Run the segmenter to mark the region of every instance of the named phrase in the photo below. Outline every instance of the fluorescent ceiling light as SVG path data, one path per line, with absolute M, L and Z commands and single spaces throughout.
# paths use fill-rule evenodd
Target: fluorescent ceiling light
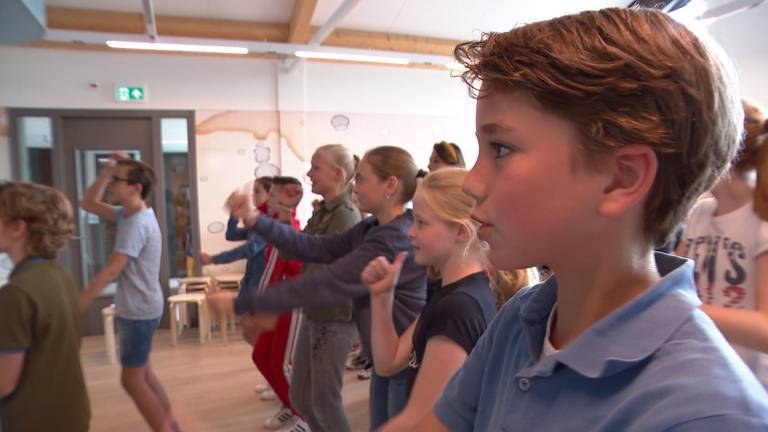
M 366 55 L 336 53 L 319 51 L 295 51 L 295 56 L 303 58 L 326 59 L 351 61 L 394 64 L 405 65 L 410 64 L 410 60 L 405 58 L 390 57 Z
M 112 48 L 165 51 L 193 52 L 210 53 L 237 54 L 246 54 L 249 52 L 248 48 L 242 47 L 222 46 L 200 45 L 178 44 L 147 42 L 117 41 L 107 40 L 106 45 Z
M 452 70 L 462 72 L 467 70 L 467 69 L 464 65 L 457 62 L 450 62 L 446 64 L 445 63 L 445 67 Z

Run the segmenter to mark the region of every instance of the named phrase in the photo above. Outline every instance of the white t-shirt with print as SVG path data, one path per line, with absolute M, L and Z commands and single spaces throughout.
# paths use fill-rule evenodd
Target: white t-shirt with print
M 703 303 L 726 308 L 743 309 L 756 309 L 756 259 L 758 255 L 768 251 L 768 223 L 759 218 L 755 212 L 751 201 L 738 209 L 724 215 L 713 216 L 718 204 L 714 198 L 707 198 L 699 201 L 690 213 L 682 240 L 682 251 L 685 256 L 694 260 L 696 265 L 694 276 L 699 296 Z M 736 350 L 764 384 L 768 387 L 768 355 L 746 348 L 734 345 Z

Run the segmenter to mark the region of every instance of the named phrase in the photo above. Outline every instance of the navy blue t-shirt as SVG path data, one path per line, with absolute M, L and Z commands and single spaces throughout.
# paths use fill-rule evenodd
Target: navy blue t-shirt
M 422 362 L 428 340 L 433 337 L 442 336 L 446 337 L 460 346 L 469 354 L 480 337 L 484 332 L 496 313 L 496 304 L 494 296 L 489 286 L 490 280 L 484 272 L 479 272 L 467 276 L 455 282 L 437 289 L 423 310 L 414 330 L 413 339 L 413 348 L 407 369 L 411 387 L 415 380 L 416 374 Z

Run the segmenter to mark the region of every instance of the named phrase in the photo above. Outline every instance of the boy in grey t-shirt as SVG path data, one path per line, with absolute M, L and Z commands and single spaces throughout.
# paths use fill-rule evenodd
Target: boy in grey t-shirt
M 163 308 L 163 294 L 159 279 L 159 274 L 162 250 L 161 232 L 153 208 L 145 208 L 133 214 L 126 214 L 124 207 L 115 207 L 114 212 L 117 223 L 117 232 L 114 253 L 120 253 L 130 257 L 125 266 L 117 277 L 118 289 L 115 297 L 116 315 L 121 318 L 137 320 L 157 319 L 162 316 Z
M 154 182 L 154 173 L 151 167 L 141 162 L 114 155 L 93 184 L 87 190 L 81 202 L 82 208 L 103 218 L 117 222 L 117 233 L 115 247 L 106 264 L 94 277 L 81 294 L 80 307 L 83 312 L 106 286 L 115 279 L 118 284 L 115 301 L 120 347 L 120 357 L 122 366 L 121 383 L 153 431 L 177 429 L 166 393 L 149 365 L 148 361 L 153 336 L 163 312 L 163 295 L 159 279 L 159 274 L 162 250 L 162 236 L 155 213 L 145 202 Z M 102 198 L 107 184 L 115 206 L 103 202 Z

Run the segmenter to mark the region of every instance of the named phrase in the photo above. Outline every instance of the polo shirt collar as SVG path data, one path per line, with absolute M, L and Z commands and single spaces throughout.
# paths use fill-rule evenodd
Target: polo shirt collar
M 526 333 L 532 366 L 521 371 L 520 376 L 551 375 L 558 364 L 562 364 L 582 375 L 591 378 L 610 376 L 644 360 L 657 351 L 690 316 L 691 312 L 699 307 L 701 303 L 697 296 L 693 276 L 693 261 L 657 252 L 655 256 L 656 264 L 662 278 L 638 297 L 604 317 L 562 350 L 539 361 L 548 317 L 556 301 L 557 282 L 554 276 L 544 283 L 521 309 L 521 322 Z
M 349 192 L 344 192 L 335 198 L 331 200 L 323 200 L 321 203 L 322 207 L 328 211 L 332 211 L 338 206 L 349 199 Z

